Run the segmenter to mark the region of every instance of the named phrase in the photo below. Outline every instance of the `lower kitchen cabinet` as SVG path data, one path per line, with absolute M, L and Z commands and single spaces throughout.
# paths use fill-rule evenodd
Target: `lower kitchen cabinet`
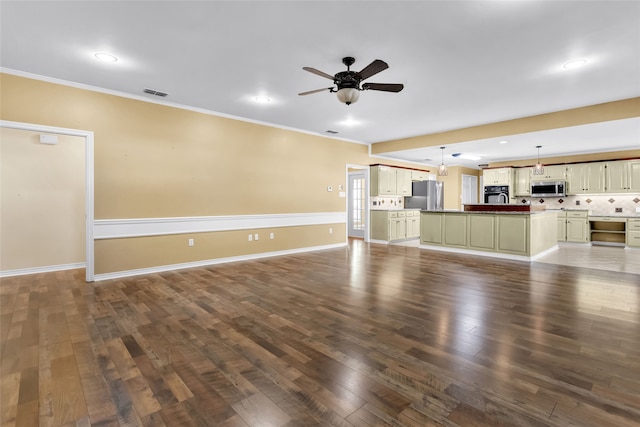
M 496 217 L 493 215 L 474 215 L 469 217 L 469 248 L 483 250 L 495 250 L 496 246 L 496 234 L 495 230 L 496 222 Z
M 584 243 L 589 242 L 590 238 L 589 233 L 588 211 L 566 211 L 566 241 L 569 242 Z
M 444 221 L 444 244 L 448 246 L 454 246 L 467 247 L 467 225 L 468 215 L 446 215 Z
M 497 252 L 524 255 L 528 253 L 529 243 L 529 217 L 520 215 L 496 215 L 497 229 Z
M 416 210 L 403 210 L 387 211 L 379 210 L 373 211 L 372 209 L 370 227 L 371 239 L 388 242 L 393 241 L 404 240 L 419 237 L 420 229 L 420 211 Z
M 422 215 L 420 223 L 420 239 L 421 243 L 430 244 L 442 244 L 443 240 L 443 233 L 442 233 L 444 222 L 444 214 L 440 213 L 430 213 L 429 215 Z
M 627 222 L 626 241 L 627 246 L 632 247 L 640 248 L 640 219 L 633 218 L 629 218 Z
M 561 211 L 558 215 L 557 225 L 558 227 L 558 241 L 566 241 L 566 229 L 567 231 L 566 222 L 566 213 Z

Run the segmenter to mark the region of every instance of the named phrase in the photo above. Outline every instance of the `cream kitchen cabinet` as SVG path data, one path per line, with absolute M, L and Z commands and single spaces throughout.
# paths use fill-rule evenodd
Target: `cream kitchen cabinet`
M 640 248 L 640 218 L 630 218 L 627 220 L 626 243 L 627 246 L 636 248 Z
M 430 179 L 430 175 L 429 172 L 425 171 L 415 170 L 411 170 L 411 180 L 414 181 L 425 181 Z
M 566 229 L 567 231 L 566 222 L 566 212 L 563 211 L 558 213 L 557 225 L 558 229 L 558 241 L 562 241 L 562 242 L 566 241 Z
M 487 169 L 483 170 L 483 186 L 494 185 L 512 185 L 513 177 L 513 168 L 508 167 L 506 168 Z
M 371 228 L 371 239 L 381 241 L 389 242 L 414 238 L 418 238 L 420 234 L 420 211 L 416 210 L 397 210 L 393 211 L 377 210 L 371 212 L 371 220 L 370 224 Z
M 626 161 L 618 161 L 606 162 L 606 177 L 605 181 L 606 185 L 606 191 L 612 193 L 640 192 L 640 160 L 630 160 Z
M 531 178 L 532 168 L 515 168 L 515 196 L 531 196 Z
M 412 187 L 411 170 L 381 165 L 370 166 L 370 196 L 411 196 Z
M 589 233 L 588 211 L 566 211 L 566 241 L 571 242 L 582 243 L 589 242 L 590 238 Z
M 596 162 L 592 163 L 573 164 L 567 166 L 567 195 L 590 194 L 605 193 L 605 162 Z
M 548 166 L 544 166 L 543 175 L 532 175 L 531 180 L 534 181 L 561 181 L 566 180 L 566 165 L 550 165 Z
M 442 213 L 429 212 L 431 213 L 421 215 L 420 228 L 420 242 L 424 244 L 439 245 L 443 244 L 443 233 L 444 219 L 445 215 Z

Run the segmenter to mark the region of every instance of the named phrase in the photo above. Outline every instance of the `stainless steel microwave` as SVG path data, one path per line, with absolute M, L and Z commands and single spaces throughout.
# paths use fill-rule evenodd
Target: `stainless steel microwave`
M 562 181 L 546 181 L 542 182 L 531 182 L 531 197 L 562 197 L 566 196 L 566 182 Z

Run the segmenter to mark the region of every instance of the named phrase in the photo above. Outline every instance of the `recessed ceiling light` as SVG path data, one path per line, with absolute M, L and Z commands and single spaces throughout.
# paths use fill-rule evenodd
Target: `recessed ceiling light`
M 506 140 L 501 140 L 503 141 L 499 141 L 499 144 L 506 144 L 509 142 Z
M 563 64 L 563 68 L 567 70 L 572 69 L 579 68 L 587 64 L 587 59 L 574 59 Z
M 96 59 L 97 59 L 103 62 L 117 62 L 118 58 L 110 54 L 106 53 L 95 53 L 94 55 Z
M 256 96 L 254 99 L 255 102 L 265 104 L 271 102 L 271 100 L 269 97 L 263 96 Z

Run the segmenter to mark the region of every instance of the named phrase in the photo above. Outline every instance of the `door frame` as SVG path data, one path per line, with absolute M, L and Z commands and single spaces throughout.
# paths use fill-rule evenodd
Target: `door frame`
M 479 182 L 479 177 L 474 175 L 466 174 L 462 174 L 461 177 L 461 189 L 460 202 L 461 208 L 464 204 L 465 186 L 465 177 L 475 178 L 476 199 L 476 203 L 479 203 L 480 198 L 480 194 L 478 182 Z
M 349 184 L 349 169 L 356 169 L 364 173 L 365 185 L 365 199 L 364 203 L 365 211 L 364 213 L 365 217 L 364 242 L 369 242 L 370 238 L 370 170 L 368 165 L 346 164 L 345 169 L 346 182 L 345 186 L 346 190 L 345 209 L 347 223 L 346 224 L 345 231 L 347 242 L 349 237 L 349 210 L 351 198 L 352 196 Z
M 26 123 L 0 120 L 0 127 L 5 128 L 29 131 L 63 135 L 75 136 L 84 138 L 85 144 L 85 277 L 87 282 L 94 282 L 94 133 L 90 131 Z

